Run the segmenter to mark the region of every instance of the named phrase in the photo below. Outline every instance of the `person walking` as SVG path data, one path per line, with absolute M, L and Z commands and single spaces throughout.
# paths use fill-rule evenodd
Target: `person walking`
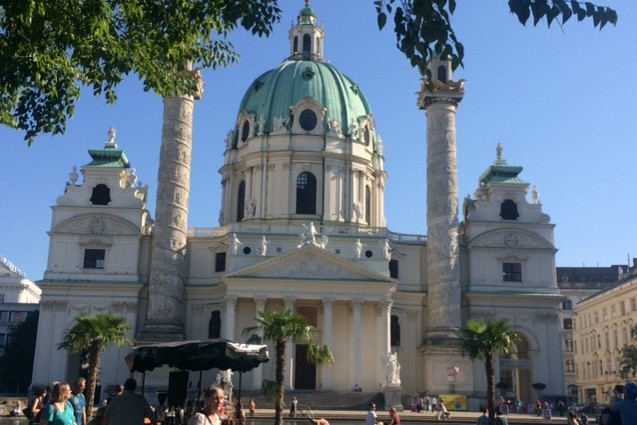
M 124 392 L 120 395 L 113 398 L 106 408 L 102 425 L 144 425 L 145 418 L 149 419 L 151 425 L 156 425 L 156 419 L 155 414 L 144 397 L 135 393 L 137 386 L 136 379 L 130 378 L 124 382 Z
M 294 395 L 291 401 L 290 410 L 289 416 L 292 418 L 296 417 L 296 415 L 298 404 L 298 400 Z
M 188 419 L 188 425 L 221 425 L 224 408 L 224 403 L 225 395 L 223 389 L 215 386 L 209 386 L 204 392 L 204 406 L 201 412 L 196 413 Z
M 45 425 L 49 424 L 54 425 L 76 425 L 75 417 L 73 408 L 68 401 L 71 395 L 71 389 L 69 384 L 65 382 L 59 382 L 53 385 L 49 404 L 43 408 L 40 420 L 40 425 Z
M 480 410 L 482 414 L 482 415 L 479 416 L 477 420 L 476 425 L 490 425 L 489 418 L 487 415 L 487 409 L 483 407 Z
M 256 406 L 256 402 L 253 397 L 252 399 L 251 397 L 249 404 L 249 411 L 250 417 L 254 417 Z
M 86 408 L 87 404 L 86 399 L 83 393 L 86 387 L 86 381 L 83 377 L 78 377 L 75 381 L 72 387 L 72 394 L 69 400 L 72 406 L 73 406 L 75 418 L 77 425 L 87 425 L 87 415 Z

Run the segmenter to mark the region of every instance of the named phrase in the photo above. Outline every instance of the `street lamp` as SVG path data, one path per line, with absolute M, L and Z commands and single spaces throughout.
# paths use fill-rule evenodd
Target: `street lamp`
M 455 392 L 455 380 L 461 369 L 457 366 L 448 366 L 447 369 L 448 379 L 450 386 L 450 392 Z

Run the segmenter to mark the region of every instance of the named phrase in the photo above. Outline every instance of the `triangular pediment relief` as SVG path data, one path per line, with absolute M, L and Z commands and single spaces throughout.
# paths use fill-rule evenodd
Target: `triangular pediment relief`
M 490 248 L 513 249 L 556 249 L 551 242 L 534 233 L 521 231 L 518 229 L 504 228 L 506 229 L 499 229 L 483 233 L 471 240 L 468 245 L 471 248 Z
M 324 280 L 373 281 L 392 283 L 394 279 L 377 272 L 358 265 L 353 261 L 344 259 L 323 249 L 311 245 L 302 247 L 249 267 L 230 273 L 226 278 L 249 278 L 299 280 Z
M 88 214 L 74 217 L 60 223 L 52 229 L 52 233 L 78 234 L 83 235 L 137 235 L 141 234 L 141 230 L 133 224 L 128 221 L 118 217 L 102 214 Z

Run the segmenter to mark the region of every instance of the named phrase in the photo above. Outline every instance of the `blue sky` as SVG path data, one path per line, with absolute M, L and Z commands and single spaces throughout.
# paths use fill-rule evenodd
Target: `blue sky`
M 589 22 L 569 22 L 564 26 L 523 27 L 509 11 L 506 1 L 460 1 L 453 21 L 457 35 L 465 47 L 464 68 L 455 71 L 455 79 L 466 78 L 466 91 L 457 117 L 459 198 L 475 192 L 480 174 L 494 161 L 497 142 L 504 147 L 503 156 L 509 164 L 524 166 L 520 178 L 538 187 L 543 208 L 554 224 L 558 266 L 604 266 L 627 263 L 628 257 L 637 256 L 637 197 L 634 192 L 637 154 L 637 80 L 633 75 L 637 65 L 637 2 L 630 0 L 606 0 L 619 14 L 618 25 L 599 31 Z M 86 91 L 63 136 L 37 138 L 35 145 L 27 148 L 21 133 L 0 126 L 0 140 L 2 144 L 0 200 L 0 254 L 6 256 L 34 282 L 42 278 L 47 262 L 51 208 L 62 193 L 72 167 L 89 163 L 88 149 L 103 147 L 110 124 L 116 127 L 119 147 L 125 150 L 140 180 L 151 185 L 149 208 L 153 216 L 161 129 L 162 101 L 154 93 L 144 93 L 136 76 L 130 76 L 119 87 L 119 102 L 113 107 Z M 425 234 L 425 114 L 415 106 L 420 77 L 396 48 L 391 27 L 379 32 L 372 0 L 314 0 L 311 4 L 326 32 L 325 58 L 359 84 L 371 104 L 378 131 L 385 144 L 385 165 L 389 176 L 385 199 L 388 227 L 395 232 Z M 195 107 L 190 227 L 216 227 L 221 195 L 219 175 L 226 133 L 233 127 L 243 93 L 259 74 L 278 65 L 288 54 L 287 32 L 304 4 L 303 0 L 280 0 L 284 15 L 271 38 L 260 39 L 239 31 L 230 35 L 242 61 L 226 69 L 204 71 L 205 94 Z

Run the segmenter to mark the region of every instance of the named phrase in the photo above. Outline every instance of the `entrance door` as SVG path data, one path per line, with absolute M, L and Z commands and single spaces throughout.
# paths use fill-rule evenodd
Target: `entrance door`
M 296 346 L 294 378 L 294 385 L 295 389 L 308 389 L 312 390 L 316 389 L 316 365 L 309 362 L 308 359 L 308 346 L 299 344 Z

